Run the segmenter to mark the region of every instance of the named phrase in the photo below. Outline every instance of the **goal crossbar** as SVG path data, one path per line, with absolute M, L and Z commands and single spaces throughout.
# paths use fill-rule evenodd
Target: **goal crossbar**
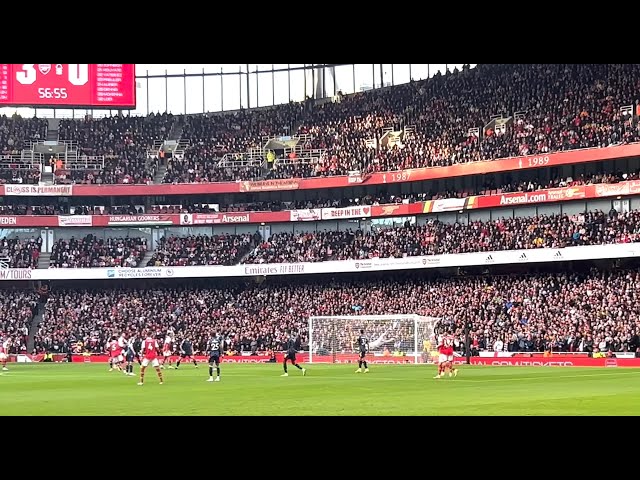
M 335 363 L 350 360 L 355 352 L 354 343 L 360 331 L 364 330 L 364 334 L 369 340 L 369 354 L 378 357 L 390 354 L 393 348 L 393 356 L 403 356 L 407 359 L 407 363 L 431 363 L 431 354 L 429 345 L 434 339 L 435 327 L 442 318 L 425 316 L 414 314 L 404 314 L 400 315 L 356 315 L 334 316 L 309 316 L 309 362 L 328 362 Z

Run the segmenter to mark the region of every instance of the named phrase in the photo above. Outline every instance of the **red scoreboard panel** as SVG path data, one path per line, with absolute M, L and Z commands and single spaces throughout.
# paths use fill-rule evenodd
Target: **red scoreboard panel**
M 123 109 L 135 109 L 136 102 L 135 64 L 0 64 L 0 106 L 24 106 L 61 108 L 72 107 L 81 107 Z

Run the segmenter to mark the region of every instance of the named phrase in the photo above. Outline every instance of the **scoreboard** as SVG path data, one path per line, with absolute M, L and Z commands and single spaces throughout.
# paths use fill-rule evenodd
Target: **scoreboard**
M 83 108 L 135 109 L 136 102 L 135 64 L 0 64 L 0 106 L 20 106 L 66 108 Z

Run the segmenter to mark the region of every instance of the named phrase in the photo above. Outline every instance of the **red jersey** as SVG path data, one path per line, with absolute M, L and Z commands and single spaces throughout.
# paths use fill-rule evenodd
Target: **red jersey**
M 454 351 L 454 344 L 453 337 L 448 336 L 446 337 L 440 337 L 438 348 L 438 352 L 443 355 L 452 356 Z
M 112 357 L 116 357 L 120 355 L 121 355 L 122 351 L 122 346 L 121 348 L 118 342 L 118 341 L 115 340 L 109 343 L 109 351 Z
M 157 354 L 159 347 L 157 341 L 150 337 L 148 337 L 142 342 L 141 351 L 144 359 L 153 360 L 157 358 Z

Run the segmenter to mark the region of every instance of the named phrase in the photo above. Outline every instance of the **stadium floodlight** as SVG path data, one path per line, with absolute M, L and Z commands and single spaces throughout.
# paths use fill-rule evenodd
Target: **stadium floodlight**
M 435 329 L 441 318 L 411 315 L 364 315 L 342 316 L 310 316 L 309 321 L 309 363 L 340 363 L 347 360 L 358 351 L 356 341 L 362 329 L 369 342 L 369 355 L 381 358 L 385 356 L 404 356 L 408 363 L 432 363 L 432 352 L 435 348 Z

